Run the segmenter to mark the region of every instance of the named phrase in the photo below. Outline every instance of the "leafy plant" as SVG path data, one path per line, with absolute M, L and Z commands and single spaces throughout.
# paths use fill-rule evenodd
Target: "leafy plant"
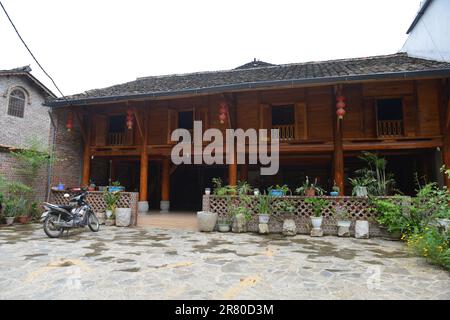
M 435 218 L 446 219 L 450 218 L 450 209 L 449 205 L 450 197 L 450 193 L 445 187 L 441 189 L 436 183 L 429 183 L 421 187 L 419 184 L 419 190 L 417 190 L 417 196 L 414 202 L 416 209 L 421 212 L 423 216 L 431 216 Z
M 275 211 L 282 213 L 294 213 L 296 209 L 295 202 L 289 199 L 285 199 L 283 198 L 282 200 L 278 201 L 275 202 L 273 206 Z
M 260 215 L 270 215 L 272 211 L 272 203 L 273 199 L 272 196 L 265 194 L 258 196 L 257 210 L 257 214 Z
M 120 198 L 120 193 L 119 191 L 111 192 L 109 190 L 105 190 L 103 194 L 104 200 L 106 204 L 106 209 L 110 211 L 114 211 L 116 207 L 116 205 Z
M 416 254 L 424 257 L 433 264 L 440 265 L 450 271 L 450 230 L 443 232 L 439 232 L 439 230 L 435 228 L 426 227 L 423 232 L 417 233 L 412 234 L 408 239 L 407 244 L 411 251 Z
M 334 209 L 336 219 L 342 221 L 346 221 L 350 220 L 349 214 L 347 210 L 343 207 L 339 205 L 337 205 Z
M 36 178 L 39 172 L 39 169 L 46 165 L 54 163 L 57 159 L 53 153 L 47 149 L 39 139 L 34 137 L 27 141 L 27 146 L 26 148 L 11 152 L 11 155 L 15 157 L 23 165 L 18 170 L 28 176 L 33 180 Z
M 227 207 L 228 209 L 228 217 L 231 221 L 236 215 L 243 215 L 247 221 L 250 221 L 252 217 L 252 213 L 250 209 L 251 200 L 249 196 L 245 195 L 242 195 L 235 198 L 229 198 Z
M 223 186 L 222 184 L 222 180 L 219 178 L 214 178 L 213 177 L 212 182 L 214 186 L 213 194 L 218 196 L 235 195 L 237 191 L 237 187 L 226 185 L 228 186 Z
M 121 185 L 120 181 L 114 181 L 113 183 L 112 181 L 112 186 L 116 187 L 120 187 Z
M 318 185 L 318 181 L 317 177 L 314 181 L 315 182 L 310 182 L 309 178 L 307 175 L 306 178 L 302 185 L 295 190 L 296 193 L 302 195 L 306 195 L 307 190 L 313 189 L 318 195 L 322 195 L 324 194 L 324 190 Z
M 372 177 L 366 176 L 360 176 L 362 177 L 348 178 L 349 181 L 352 186 L 352 195 L 356 197 L 357 193 L 358 188 L 363 188 L 363 187 L 367 188 L 371 185 L 375 183 L 376 181 L 377 180 Z
M 379 196 L 388 196 L 393 189 L 395 185 L 395 181 L 392 174 L 386 172 L 387 163 L 386 159 L 378 156 L 377 154 L 369 152 L 363 152 L 359 158 L 365 162 L 367 167 L 356 171 L 359 176 L 364 178 L 371 182 L 367 186 L 370 195 Z
M 314 216 L 317 217 L 321 217 L 322 215 L 323 210 L 330 205 L 330 202 L 328 200 L 320 198 L 307 198 L 306 200 L 305 198 L 305 203 L 310 204 L 312 207 Z
M 334 192 L 338 192 L 338 193 L 340 192 L 340 188 L 336 183 L 336 182 L 335 180 L 332 188 L 333 193 Z
M 391 200 L 371 198 L 370 200 L 373 212 L 377 213 L 376 221 L 387 228 L 388 232 L 392 233 L 395 232 L 404 232 L 407 227 L 408 222 L 406 217 L 403 214 L 402 205 Z
M 247 181 L 238 181 L 237 188 L 237 193 L 240 195 L 247 195 L 252 192 L 253 189 L 252 189 L 251 185 L 246 182 Z

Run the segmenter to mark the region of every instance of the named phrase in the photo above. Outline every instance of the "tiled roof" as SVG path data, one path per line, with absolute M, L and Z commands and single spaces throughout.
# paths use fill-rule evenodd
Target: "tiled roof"
M 184 95 L 188 94 L 221 92 L 242 89 L 261 88 L 304 83 L 318 83 L 387 78 L 405 78 L 415 76 L 435 74 L 450 76 L 450 63 L 409 57 L 405 52 L 391 55 L 324 61 L 264 66 L 260 67 L 244 68 L 222 71 L 199 72 L 195 73 L 145 77 L 129 82 L 101 89 L 96 89 L 67 97 L 67 100 L 59 99 L 47 102 L 51 106 L 74 104 L 80 104 L 99 101 L 117 101 L 131 98 Z
M 29 65 L 27 66 L 19 67 L 11 69 L 4 70 L 0 70 L 0 76 L 25 76 L 27 77 L 48 96 L 48 98 L 52 99 L 56 98 L 56 95 L 42 83 L 36 78 L 31 74 L 32 69 Z

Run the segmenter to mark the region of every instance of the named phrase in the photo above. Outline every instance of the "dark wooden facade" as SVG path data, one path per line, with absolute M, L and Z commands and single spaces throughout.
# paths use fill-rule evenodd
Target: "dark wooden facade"
M 223 130 L 228 128 L 257 129 L 279 128 L 282 139 L 280 147 L 281 164 L 300 165 L 311 157 L 311 162 L 322 161 L 329 169 L 332 177 L 345 193 L 344 169 L 348 158 L 355 157 L 362 151 L 372 151 L 403 154 L 413 153 L 419 156 L 424 151 L 441 150 L 444 165 L 450 167 L 450 143 L 449 130 L 450 118 L 448 97 L 449 87 L 447 78 L 430 79 L 374 81 L 339 84 L 346 99 L 346 114 L 342 122 L 336 119 L 336 94 L 337 84 L 325 84 L 305 87 L 279 88 L 260 90 L 245 90 L 215 94 L 184 96 L 162 99 L 141 99 L 60 108 L 56 112 L 73 112 L 78 125 L 82 128 L 81 135 L 84 142 L 83 155 L 82 185 L 87 185 L 92 172 L 90 168 L 91 159 L 135 160 L 140 162 L 139 177 L 140 201 L 147 201 L 150 197 L 148 187 L 155 174 L 149 170 L 149 161 L 160 162 L 157 185 L 160 200 L 168 201 L 170 193 L 170 176 L 176 169 L 170 162 L 170 153 L 174 143 L 170 141 L 171 132 L 178 127 L 179 112 L 192 112 L 194 120 L 202 120 L 204 129 L 217 128 Z M 111 116 L 126 115 L 127 110 L 133 110 L 133 130 L 125 129 L 121 132 L 110 132 Z M 238 179 L 247 179 L 249 168 L 245 165 L 229 165 L 227 170 L 230 183 L 235 184 Z M 394 101 L 399 105 L 395 119 L 379 119 L 381 101 Z M 286 107 L 292 115 L 291 119 L 282 124 L 274 123 L 273 108 Z M 229 104 L 229 118 L 223 125 L 219 121 L 219 104 L 224 101 Z

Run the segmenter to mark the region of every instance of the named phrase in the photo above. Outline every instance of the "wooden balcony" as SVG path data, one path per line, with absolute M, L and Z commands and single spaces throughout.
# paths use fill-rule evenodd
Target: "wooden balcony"
M 276 125 L 272 126 L 272 129 L 278 129 L 279 131 L 279 140 L 282 142 L 290 141 L 295 140 L 295 125 L 293 124 L 291 125 Z
M 121 132 L 122 133 L 109 133 L 108 136 L 108 145 L 113 146 L 120 146 L 124 145 L 124 141 L 125 133 Z
M 401 120 L 381 120 L 383 121 L 378 121 L 377 126 L 377 131 L 378 137 L 399 137 L 403 136 L 403 121 Z

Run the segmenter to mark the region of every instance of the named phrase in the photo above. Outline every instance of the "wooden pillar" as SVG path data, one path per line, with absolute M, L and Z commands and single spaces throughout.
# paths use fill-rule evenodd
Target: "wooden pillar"
M 234 161 L 228 165 L 228 184 L 231 186 L 236 186 L 237 184 L 237 167 L 236 150 L 234 153 Z
M 84 131 L 84 134 L 81 135 L 85 137 L 83 147 L 83 158 L 82 179 L 82 184 L 81 182 L 82 187 L 86 187 L 89 186 L 90 175 L 91 155 L 90 145 L 91 143 L 91 121 L 89 116 L 88 116 L 86 121 L 86 125 L 83 127 L 80 123 L 80 131 Z
M 170 167 L 169 158 L 165 158 L 162 163 L 162 179 L 161 200 L 164 201 L 170 201 Z
M 338 118 L 336 114 L 336 110 L 333 103 L 333 111 L 335 115 L 334 119 L 336 119 L 334 127 L 334 149 L 333 164 L 333 168 L 334 172 L 333 177 L 336 184 L 339 187 L 341 196 L 345 195 L 344 184 L 344 159 L 343 152 L 342 129 L 342 120 Z
M 140 182 L 139 201 L 148 201 L 148 152 L 147 148 L 148 142 L 148 132 L 147 117 L 145 112 L 142 117 L 144 129 L 144 134 L 142 140 L 140 160 Z

